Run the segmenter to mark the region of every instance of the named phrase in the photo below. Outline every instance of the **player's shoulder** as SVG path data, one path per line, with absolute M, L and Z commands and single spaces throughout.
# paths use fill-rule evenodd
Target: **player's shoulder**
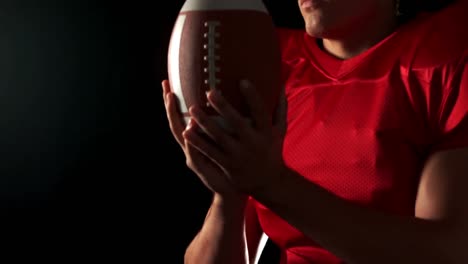
M 304 33 L 304 29 L 300 28 L 279 27 L 276 27 L 276 31 L 280 41 L 284 41 L 298 36 L 303 34 Z
M 294 28 L 281 27 L 277 27 L 276 30 L 281 50 L 282 54 L 283 60 L 293 59 L 295 57 L 300 56 L 299 51 L 301 50 L 299 46 L 303 45 L 304 34 L 306 34 L 304 29 Z
M 468 45 L 468 36 L 466 29 L 468 26 L 468 0 L 458 0 L 444 8 L 433 13 L 426 15 L 419 24 L 413 27 L 408 37 L 414 40 L 407 42 L 412 44 L 410 44 L 406 50 L 408 60 L 413 68 L 431 68 L 447 64 L 466 56 Z

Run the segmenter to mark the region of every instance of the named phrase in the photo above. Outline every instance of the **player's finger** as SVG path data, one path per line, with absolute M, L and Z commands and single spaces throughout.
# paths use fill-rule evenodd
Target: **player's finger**
M 268 129 L 271 125 L 271 118 L 266 111 L 266 107 L 263 100 L 255 88 L 252 83 L 247 80 L 241 80 L 240 87 L 241 91 L 245 98 L 250 110 L 251 114 L 255 127 L 261 130 Z
M 197 107 L 191 107 L 190 112 L 192 119 L 197 125 L 202 130 L 201 133 L 205 133 L 209 138 L 211 138 L 213 143 L 223 150 L 230 151 L 235 145 L 232 138 L 226 134 L 226 129 L 221 126 L 217 121 L 208 115 L 201 109 Z
M 185 125 L 181 114 L 178 109 L 177 99 L 175 95 L 170 91 L 170 87 L 169 82 L 166 80 L 162 82 L 166 113 L 169 124 L 171 132 L 176 140 L 183 149 L 184 145 L 182 134 L 185 128 Z
M 273 117 L 273 124 L 279 131 L 281 135 L 284 135 L 286 131 L 287 127 L 287 101 L 285 93 L 284 86 L 283 89 L 280 95 L 279 101 L 277 106 Z
M 227 160 L 224 154 L 216 145 L 212 144 L 212 141 L 208 141 L 206 137 L 200 136 L 202 135 L 198 130 L 198 124 L 192 119 L 187 129 L 183 132 L 183 136 L 186 142 L 187 142 L 208 158 L 214 162 L 218 164 L 221 162 L 221 164 L 226 163 Z
M 219 91 L 215 90 L 211 90 L 207 95 L 208 100 L 210 104 L 221 116 L 226 122 L 226 124 L 231 131 L 229 132 L 234 132 L 241 136 L 245 133 L 246 128 L 250 125 L 249 120 L 241 115 L 222 95 Z

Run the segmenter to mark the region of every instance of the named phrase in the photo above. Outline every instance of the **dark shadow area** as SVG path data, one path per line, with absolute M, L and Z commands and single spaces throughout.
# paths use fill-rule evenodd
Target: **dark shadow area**
M 107 1 L 63 1 L 45 0 L 41 1 L 13 0 L 0 3 L 0 169 L 0 214 L 5 232 L 4 241 L 27 252 L 26 248 L 44 248 L 42 255 L 56 256 L 55 252 L 60 251 L 72 259 L 94 256 L 108 260 L 123 260 L 129 256 L 133 263 L 142 260 L 160 263 L 159 259 L 164 255 L 165 263 L 182 263 L 184 249 L 202 225 L 211 197 L 200 181 L 186 168 L 183 154 L 169 132 L 162 100 L 160 82 L 167 77 L 166 58 L 168 43 L 173 24 L 183 1 L 157 2 L 134 1 L 122 3 Z M 271 1 L 265 1 L 279 26 L 301 26 L 301 20 L 295 2 L 280 5 Z M 268 247 L 268 256 L 275 256 L 274 245 Z

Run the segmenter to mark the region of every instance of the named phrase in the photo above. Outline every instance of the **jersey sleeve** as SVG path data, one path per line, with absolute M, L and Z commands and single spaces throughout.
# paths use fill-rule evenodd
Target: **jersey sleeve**
M 285 62 L 285 56 L 287 53 L 288 45 L 289 47 L 288 43 L 290 40 L 290 30 L 286 28 L 278 27 L 276 30 L 280 48 L 281 52 L 281 67 L 282 65 L 281 72 L 281 79 L 283 83 L 285 83 L 289 74 L 289 70 L 290 71 L 288 66 Z
M 468 147 L 468 68 L 467 64 L 468 58 L 465 51 L 465 55 L 454 65 L 447 67 L 442 74 L 448 76 L 447 80 L 447 84 L 444 90 L 442 100 L 439 107 L 437 116 L 438 120 L 436 121 L 437 131 L 435 141 L 432 149 L 433 152 L 455 148 Z
M 282 69 L 281 75 L 283 83 L 285 83 L 289 76 L 291 71 L 291 67 L 290 63 L 296 59 L 300 56 L 298 52 L 301 41 L 300 40 L 305 32 L 304 30 L 291 28 L 277 27 L 277 34 L 281 51 Z

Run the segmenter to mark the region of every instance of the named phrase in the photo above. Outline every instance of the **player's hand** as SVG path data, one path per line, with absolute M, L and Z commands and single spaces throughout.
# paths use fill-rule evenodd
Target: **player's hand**
M 187 142 L 182 135 L 185 130 L 193 131 L 197 130 L 195 122 L 190 122 L 186 129 L 186 127 L 183 118 L 179 110 L 177 98 L 171 91 L 169 81 L 165 80 L 162 83 L 163 95 L 167 117 L 170 129 L 175 139 L 178 143 L 185 154 L 187 166 L 200 178 L 207 188 L 223 196 L 229 196 L 229 198 L 245 198 L 243 194 L 237 193 L 228 180 L 224 171 L 214 162 L 207 157 L 192 145 Z
M 183 135 L 187 142 L 196 149 L 207 156 L 222 168 L 231 183 L 235 186 L 238 191 L 249 194 L 259 191 L 268 184 L 275 182 L 281 172 L 286 169 L 282 158 L 283 137 L 285 130 L 285 104 L 284 97 L 273 120 L 267 112 L 262 100 L 253 85 L 249 84 L 240 87 L 250 108 L 251 121 L 244 117 L 229 104 L 219 92 L 211 91 L 208 95 L 208 100 L 213 107 L 222 117 L 229 127 L 236 128 L 228 133 L 222 128 L 199 107 L 192 107 L 189 112 L 196 124 L 209 136 L 211 140 L 207 140 L 191 129 L 186 130 Z
M 273 117 L 273 126 L 274 128 L 280 135 L 283 139 L 286 133 L 287 127 L 287 101 L 285 92 L 284 87 L 280 95 L 279 101 L 274 114 Z

